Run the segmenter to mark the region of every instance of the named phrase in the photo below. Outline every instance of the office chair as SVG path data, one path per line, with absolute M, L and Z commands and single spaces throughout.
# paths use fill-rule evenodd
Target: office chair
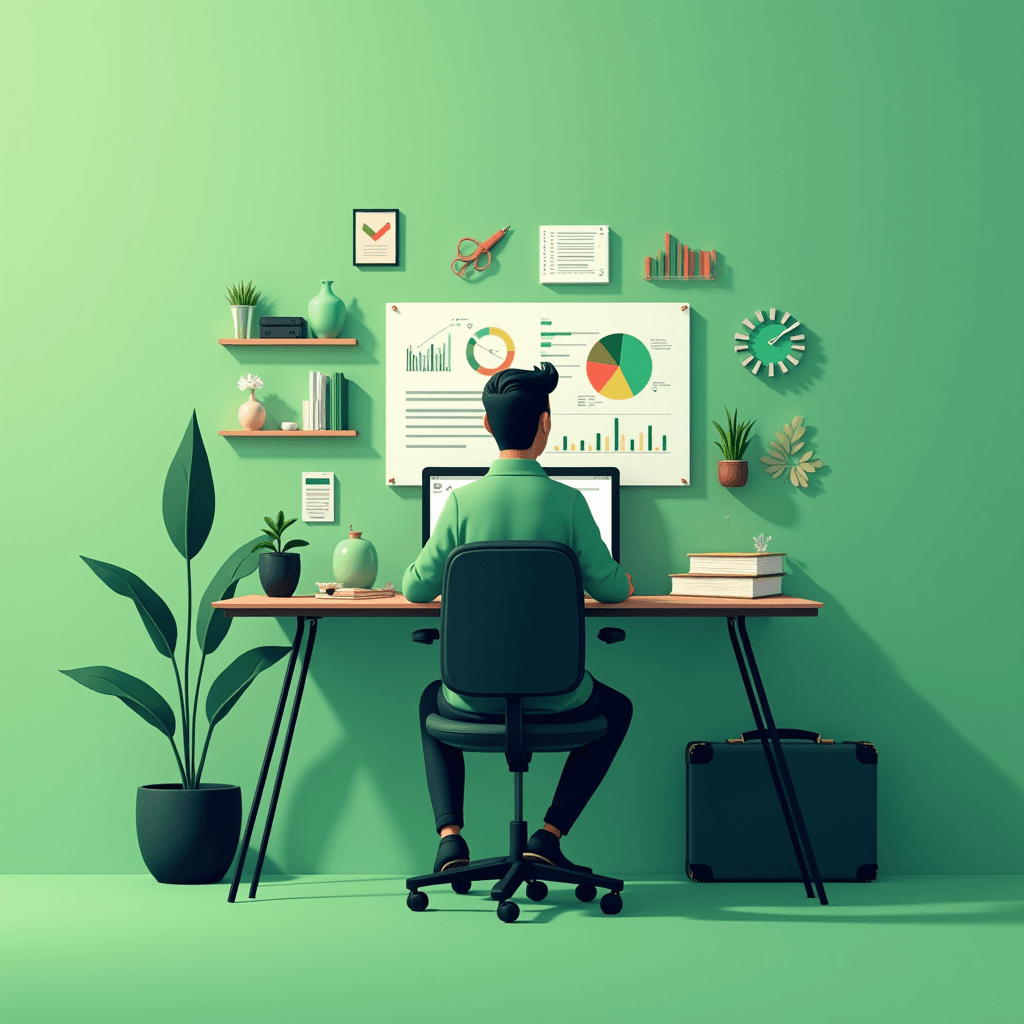
M 578 900 L 592 902 L 599 887 L 610 890 L 599 901 L 603 913 L 616 914 L 622 909 L 622 880 L 595 874 L 586 869 L 566 869 L 523 857 L 527 839 L 527 823 L 523 819 L 523 776 L 534 753 L 569 751 L 599 739 L 608 729 L 604 716 L 562 723 L 536 722 L 523 713 L 523 698 L 570 693 L 582 680 L 585 661 L 584 605 L 581 572 L 575 553 L 565 544 L 537 541 L 467 543 L 451 553 L 445 565 L 441 606 L 441 629 L 416 629 L 412 640 L 429 645 L 440 637 L 441 680 L 454 692 L 469 697 L 504 697 L 505 713 L 486 722 L 462 722 L 431 714 L 425 719 L 428 733 L 443 743 L 470 752 L 503 753 L 514 779 L 514 818 L 510 824 L 509 856 L 472 861 L 469 865 L 407 879 L 407 905 L 414 911 L 426 910 L 428 899 L 423 887 L 450 883 L 456 893 L 467 894 L 475 880 L 499 880 L 490 891 L 500 920 L 510 924 L 519 917 L 519 907 L 511 898 L 525 881 L 527 898 L 540 902 L 549 894 L 544 881 L 575 883 Z M 606 644 L 625 640 L 625 630 L 606 626 L 597 634 Z

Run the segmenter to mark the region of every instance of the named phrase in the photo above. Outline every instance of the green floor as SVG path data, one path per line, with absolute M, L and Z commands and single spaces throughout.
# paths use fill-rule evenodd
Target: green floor
M 176 887 L 158 885 L 147 876 L 7 876 L 3 880 L 0 1018 L 4 1024 L 193 1024 L 441 1021 L 605 1022 L 858 1022 L 1020 1022 L 1024 879 L 1020 876 L 903 876 L 864 885 L 832 885 L 827 909 L 807 900 L 796 885 L 703 885 L 677 879 L 628 881 L 623 915 L 608 918 L 560 886 L 540 905 L 521 899 L 522 915 L 515 925 L 500 924 L 482 890 L 463 897 L 437 889 L 425 914 L 406 910 L 401 878 L 314 876 L 268 879 L 257 900 L 226 905 L 226 886 Z

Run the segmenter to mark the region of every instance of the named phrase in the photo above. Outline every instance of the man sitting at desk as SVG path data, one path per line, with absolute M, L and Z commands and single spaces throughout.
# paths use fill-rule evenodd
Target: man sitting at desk
M 565 543 L 577 553 L 586 592 L 601 602 L 621 602 L 633 593 L 632 580 L 612 558 L 586 501 L 580 491 L 550 479 L 536 460 L 545 449 L 551 429 L 549 396 L 559 382 L 556 368 L 544 362 L 539 370 L 508 369 L 490 376 L 483 390 L 484 424 L 501 451 L 484 478 L 451 492 L 427 544 L 403 576 L 403 593 L 410 602 L 432 602 L 441 592 L 444 567 L 449 554 L 461 544 L 491 540 L 539 540 Z M 523 708 L 533 721 L 582 720 L 603 714 L 609 725 L 604 737 L 569 754 L 542 828 L 530 837 L 524 856 L 562 867 L 575 867 L 560 851 L 560 837 L 568 833 L 607 772 L 627 732 L 633 709 L 628 697 L 594 679 L 586 670 L 578 687 L 565 695 L 524 698 Z M 471 859 L 462 835 L 465 772 L 463 752 L 429 736 L 424 723 L 431 712 L 458 721 L 496 721 L 503 712 L 503 700 L 491 697 L 462 697 L 435 680 L 422 693 L 419 710 L 427 781 L 440 843 L 433 871 L 463 866 Z

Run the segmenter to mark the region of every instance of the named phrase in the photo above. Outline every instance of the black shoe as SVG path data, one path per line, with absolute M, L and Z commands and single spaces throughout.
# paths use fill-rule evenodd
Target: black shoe
M 435 873 L 450 869 L 464 866 L 470 863 L 470 856 L 467 842 L 458 834 L 443 837 L 440 842 L 434 866 Z
M 526 850 L 523 855 L 525 859 L 529 859 L 568 869 L 592 873 L 591 868 L 575 864 L 570 861 L 561 853 L 559 838 L 545 828 L 534 833 L 528 841 Z

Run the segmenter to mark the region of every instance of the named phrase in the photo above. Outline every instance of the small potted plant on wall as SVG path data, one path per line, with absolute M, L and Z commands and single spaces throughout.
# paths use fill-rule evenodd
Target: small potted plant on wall
M 208 686 L 205 704 L 207 727 L 201 754 L 197 759 L 198 708 L 206 661 L 224 641 L 233 620 L 212 607 L 212 602 L 233 597 L 238 583 L 257 568 L 251 538 L 233 552 L 221 566 L 195 606 L 191 562 L 204 546 L 213 524 L 215 504 L 213 478 L 195 413 L 168 471 L 163 492 L 163 520 L 171 542 L 185 560 L 187 604 L 183 645 L 175 618 L 164 600 L 138 576 L 119 566 L 82 556 L 86 564 L 109 589 L 132 600 L 156 649 L 173 666 L 180 716 L 181 733 L 174 710 L 159 692 L 143 680 L 105 664 L 60 671 L 95 692 L 113 696 L 169 739 L 181 781 L 140 786 L 137 791 L 136 820 L 139 845 L 146 866 L 159 882 L 182 884 L 219 882 L 230 866 L 237 848 L 241 824 L 241 789 L 236 785 L 201 781 L 213 731 L 259 674 L 291 651 L 290 646 L 257 646 L 234 659 Z M 178 656 L 184 646 L 184 661 L 179 669 Z
M 301 570 L 300 557 L 290 549 L 308 546 L 308 541 L 293 538 L 282 546 L 282 533 L 296 522 L 296 517 L 285 521 L 283 511 L 279 511 L 276 521 L 264 516 L 267 527 L 261 531 L 270 538 L 255 545 L 251 552 L 261 551 L 259 558 L 259 577 L 267 596 L 283 598 L 292 596 L 298 584 Z
M 721 485 L 728 487 L 741 487 L 746 484 L 748 477 L 748 463 L 742 459 L 749 442 L 749 434 L 756 420 L 738 423 L 738 409 L 731 414 L 726 406 L 727 420 L 727 429 L 723 430 L 719 423 L 712 421 L 722 441 L 713 443 L 720 448 L 724 458 L 718 462 L 718 478 Z
M 251 279 L 247 285 L 243 280 L 236 285 L 228 286 L 227 297 L 231 307 L 234 329 L 236 339 L 247 339 L 251 337 L 252 318 L 255 307 L 258 302 L 260 294 L 253 286 Z

